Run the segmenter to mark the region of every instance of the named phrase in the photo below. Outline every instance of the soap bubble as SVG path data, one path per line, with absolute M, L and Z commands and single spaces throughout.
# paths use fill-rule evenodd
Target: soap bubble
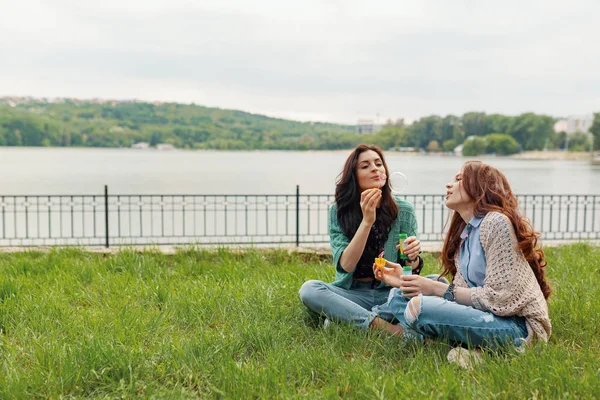
M 393 172 L 389 178 L 389 182 L 391 189 L 392 193 L 397 195 L 402 193 L 408 185 L 408 179 L 403 173 L 399 172 Z

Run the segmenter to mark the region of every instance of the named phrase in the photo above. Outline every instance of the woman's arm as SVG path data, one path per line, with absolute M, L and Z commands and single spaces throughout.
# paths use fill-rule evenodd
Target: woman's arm
M 361 195 L 361 201 L 360 203 L 363 215 L 363 218 L 354 236 L 341 255 L 339 262 L 341 268 L 347 272 L 353 272 L 364 251 L 371 228 L 376 218 L 376 210 L 381 198 L 381 192 L 378 190 L 366 190 Z
M 376 271 L 376 277 L 380 278 L 391 286 L 398 287 L 404 292 L 406 297 L 413 297 L 422 294 L 428 296 L 434 296 L 443 297 L 447 290 L 449 285 L 445 283 L 417 275 L 401 275 L 401 270 L 392 265 L 390 270 L 380 271 Z M 469 288 L 459 288 L 455 287 L 453 292 L 457 303 L 470 306 L 472 305 L 471 292 Z
M 406 260 L 406 265 L 411 266 L 414 272 L 419 266 L 422 260 L 418 257 L 421 250 L 421 244 L 419 239 L 417 238 L 418 234 L 418 225 L 413 205 L 405 200 L 398 203 L 398 217 L 401 222 L 400 233 L 407 233 L 408 237 L 404 242 L 404 253 L 408 255 L 409 260 Z M 398 250 L 400 245 L 395 245 Z
M 363 219 L 353 238 L 341 255 L 339 263 L 342 268 L 347 272 L 352 272 L 355 268 L 364 250 L 371 229 L 371 225 L 366 224 Z

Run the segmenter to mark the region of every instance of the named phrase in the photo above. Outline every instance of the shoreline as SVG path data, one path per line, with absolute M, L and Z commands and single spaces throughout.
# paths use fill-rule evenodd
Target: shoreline
M 506 156 L 491 154 L 482 154 L 478 156 L 465 156 L 442 152 L 428 153 L 419 151 L 413 152 L 406 152 L 394 150 L 384 150 L 385 154 L 399 155 L 412 157 L 416 156 L 439 157 L 480 158 L 503 158 L 521 160 L 554 160 L 577 161 L 592 161 L 592 156 L 590 152 L 549 151 L 527 151 L 512 155 Z M 259 152 L 276 152 L 337 153 L 348 154 L 353 149 L 317 150 L 312 149 L 306 150 L 263 149 L 237 150 L 199 149 L 184 149 L 180 148 L 166 149 L 162 150 L 153 148 L 145 149 L 135 149 L 128 147 L 97 147 L 75 146 L 63 147 L 53 146 L 49 147 L 27 146 L 0 146 L 0 150 L 16 151 L 21 150 L 49 150 L 54 149 L 65 150 L 69 149 L 76 150 L 92 150 L 119 151 L 152 152 L 161 153 L 182 152 L 246 152 L 250 153 Z
M 590 161 L 592 157 L 590 152 L 578 152 L 556 151 L 527 151 L 507 156 L 491 154 L 483 154 L 476 156 L 468 156 L 456 155 L 448 153 L 437 153 L 411 152 L 389 151 L 389 150 L 384 152 L 387 154 L 408 156 L 454 157 L 473 159 L 482 158 L 504 158 L 508 159 L 542 161 L 552 160 L 575 161 Z
M 553 151 L 528 151 L 509 156 L 508 158 L 523 160 L 557 160 L 580 161 L 588 161 L 592 159 L 591 153 L 586 151 L 586 152 Z

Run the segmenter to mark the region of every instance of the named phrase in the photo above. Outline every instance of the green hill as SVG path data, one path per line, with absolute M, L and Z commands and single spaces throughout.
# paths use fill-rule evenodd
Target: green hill
M 208 149 L 331 149 L 352 147 L 358 140 L 354 127 L 335 124 L 291 121 L 231 110 L 173 103 L 152 103 L 132 101 L 109 102 L 83 101 L 71 99 L 52 102 L 37 100 L 21 101 L 17 104 L 4 97 L 0 102 L 0 146 L 75 146 L 98 147 L 128 147 L 137 142 L 147 142 L 153 146 L 159 143 L 169 143 L 179 148 Z

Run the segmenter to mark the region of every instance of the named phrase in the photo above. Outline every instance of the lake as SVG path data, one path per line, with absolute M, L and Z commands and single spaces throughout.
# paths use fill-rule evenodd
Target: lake
M 2 167 L 0 178 L 0 193 L 5 195 L 56 194 L 101 194 L 106 183 L 111 194 L 294 194 L 298 184 L 302 194 L 329 194 L 334 192 L 335 181 L 350 151 L 317 152 L 257 151 L 232 152 L 224 151 L 166 151 L 122 149 L 74 148 L 18 148 L 0 147 L 0 160 Z M 584 161 L 542 160 L 518 160 L 500 157 L 478 157 L 502 170 L 510 181 L 514 192 L 520 194 L 600 194 L 600 167 Z M 441 194 L 445 192 L 444 184 L 450 180 L 467 158 L 447 156 L 406 155 L 391 152 L 385 154 L 390 171 L 401 171 L 409 178 L 404 194 Z

